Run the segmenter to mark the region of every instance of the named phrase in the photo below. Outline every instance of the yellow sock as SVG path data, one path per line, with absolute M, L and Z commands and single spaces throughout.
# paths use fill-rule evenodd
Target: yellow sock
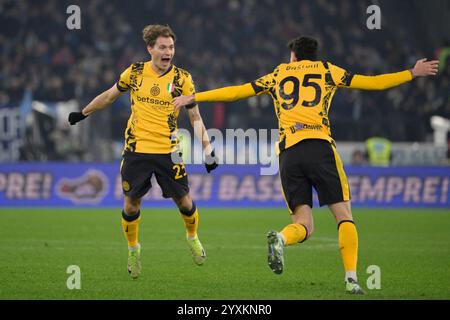
M 196 236 L 198 227 L 198 210 L 195 205 L 194 203 L 193 205 L 193 209 L 192 207 L 191 212 L 180 212 L 182 217 L 184 221 L 185 226 L 187 235 L 187 237 L 191 238 Z M 191 215 L 186 215 L 185 213 L 192 213 Z
M 138 213 L 133 216 L 127 216 L 123 211 L 122 214 L 122 228 L 129 247 L 136 247 L 138 244 L 138 234 L 139 224 L 141 220 L 140 214 L 140 210 Z
M 293 245 L 299 243 L 300 243 L 306 240 L 308 234 L 307 229 L 304 225 L 300 224 L 291 224 L 287 226 L 281 231 L 285 241 L 285 246 Z
M 358 242 L 358 236 L 355 224 L 351 221 L 341 221 L 338 226 L 339 238 L 339 246 L 344 266 L 346 272 L 352 271 L 356 272 L 357 268 Z

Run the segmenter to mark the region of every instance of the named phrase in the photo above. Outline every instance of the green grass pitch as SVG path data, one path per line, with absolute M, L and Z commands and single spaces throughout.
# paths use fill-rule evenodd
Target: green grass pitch
M 243 299 L 247 300 L 272 299 L 450 299 L 450 210 L 376 210 L 354 209 L 354 216 L 358 227 L 360 247 L 359 256 L 359 279 L 368 294 L 362 297 L 349 296 L 344 293 L 343 268 L 338 249 L 336 224 L 328 210 L 315 210 L 314 214 L 316 231 L 312 238 L 303 244 L 287 248 L 285 252 L 285 272 L 281 275 L 272 274 L 266 263 L 266 232 L 271 229 L 279 230 L 291 221 L 285 209 L 214 209 L 200 208 L 200 227 L 199 234 L 207 253 L 206 264 L 201 267 L 194 265 L 185 241 L 182 221 L 175 209 L 142 209 L 143 218 L 140 228 L 143 270 L 139 280 L 132 280 L 126 270 L 127 248 L 120 226 L 120 208 L 111 209 L 0 209 L 0 299 L 175 299 L 179 300 L 202 299 Z M 68 265 L 78 265 L 81 270 L 81 290 L 69 290 L 65 284 L 69 276 L 66 272 Z M 366 271 L 371 264 L 381 268 L 381 290 L 367 290 L 366 281 L 370 275 Z

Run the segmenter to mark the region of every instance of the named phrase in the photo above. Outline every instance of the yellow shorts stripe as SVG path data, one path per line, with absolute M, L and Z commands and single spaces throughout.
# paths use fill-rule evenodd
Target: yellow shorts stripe
M 343 166 L 341 159 L 334 146 L 332 146 L 332 148 L 334 155 L 337 169 L 341 184 L 342 188 L 343 196 L 344 201 L 349 201 L 350 199 L 350 192 L 348 182 Z

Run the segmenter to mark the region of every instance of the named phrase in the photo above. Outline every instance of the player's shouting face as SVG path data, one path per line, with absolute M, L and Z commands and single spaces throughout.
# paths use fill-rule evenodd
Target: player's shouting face
M 174 40 L 170 37 L 165 37 L 161 36 L 156 39 L 154 46 L 147 46 L 148 51 L 151 56 L 153 65 L 162 72 L 165 72 L 170 66 L 172 62 L 173 57 L 175 53 L 175 49 Z

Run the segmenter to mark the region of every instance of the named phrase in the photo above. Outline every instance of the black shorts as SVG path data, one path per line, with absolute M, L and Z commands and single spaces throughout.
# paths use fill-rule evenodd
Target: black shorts
M 189 193 L 188 179 L 184 164 L 181 160 L 173 162 L 170 154 L 146 154 L 142 153 L 124 152 L 123 159 L 121 166 L 122 188 L 125 195 L 135 198 L 141 198 L 149 191 L 152 186 L 150 181 L 153 174 L 155 174 L 156 179 L 161 189 L 164 198 L 179 198 Z
M 291 213 L 300 205 L 308 205 L 313 208 L 312 191 L 312 186 L 317 190 L 320 206 L 329 205 L 350 200 L 350 193 L 348 184 L 341 160 L 334 146 L 326 140 L 314 139 L 308 139 L 300 142 L 282 152 L 279 159 L 280 175 L 284 196 Z

